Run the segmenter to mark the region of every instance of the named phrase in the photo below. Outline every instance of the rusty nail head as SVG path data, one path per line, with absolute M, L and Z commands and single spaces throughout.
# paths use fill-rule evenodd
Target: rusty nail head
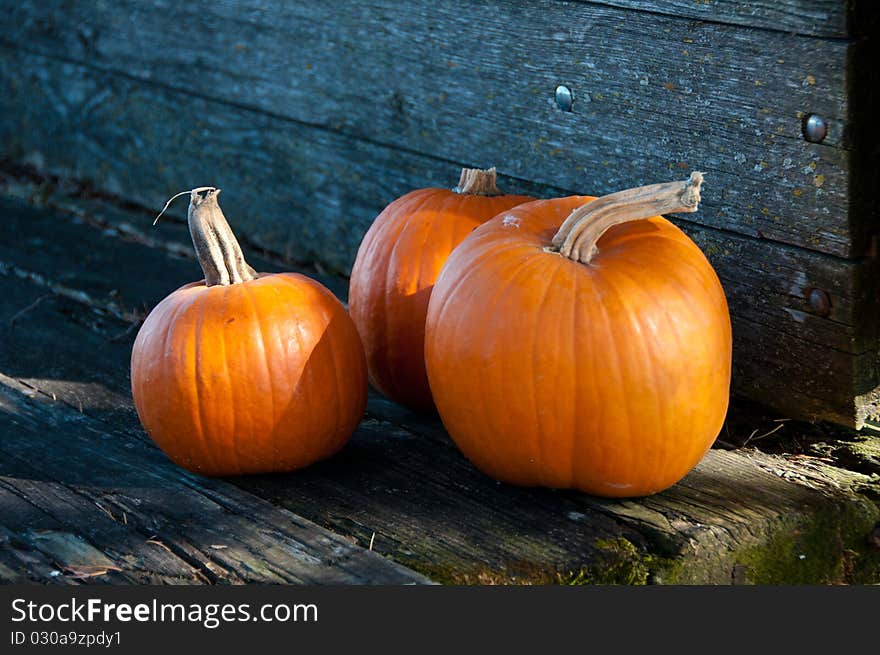
M 821 117 L 816 114 L 808 114 L 804 120 L 802 130 L 804 138 L 808 141 L 814 143 L 820 143 L 826 138 L 828 130 L 827 122 Z
M 823 317 L 827 317 L 830 313 L 831 309 L 831 301 L 827 292 L 821 289 L 813 288 L 809 291 L 808 298 L 809 308 L 816 314 Z
M 572 111 L 573 97 L 571 90 L 566 85 L 560 85 L 556 87 L 555 96 L 556 103 L 559 108 L 564 111 Z

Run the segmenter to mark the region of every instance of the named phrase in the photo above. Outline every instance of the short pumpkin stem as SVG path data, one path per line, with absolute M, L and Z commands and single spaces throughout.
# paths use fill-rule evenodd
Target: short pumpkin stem
M 580 263 L 589 264 L 597 253 L 597 242 L 608 229 L 622 223 L 645 219 L 667 213 L 694 212 L 698 209 L 703 173 L 693 171 L 688 180 L 650 185 L 624 190 L 595 199 L 573 211 L 563 223 L 553 238 L 553 247 L 566 257 Z
M 462 168 L 460 179 L 458 186 L 453 189 L 455 193 L 488 196 L 492 196 L 503 195 L 502 191 L 496 186 L 496 169 L 494 167 L 487 169 L 482 169 Z
M 241 249 L 216 199 L 221 190 L 213 187 L 203 187 L 191 190 L 188 217 L 189 229 L 198 259 L 205 275 L 206 286 L 235 284 L 255 279 L 257 272 L 246 263 Z

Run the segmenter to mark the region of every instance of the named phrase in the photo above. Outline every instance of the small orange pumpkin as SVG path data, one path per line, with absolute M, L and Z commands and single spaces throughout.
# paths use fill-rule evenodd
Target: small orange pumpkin
M 150 313 L 137 335 L 131 358 L 132 393 L 139 418 L 150 437 L 179 466 L 206 475 L 228 475 L 296 470 L 335 453 L 347 442 L 364 413 L 367 385 L 365 356 L 354 325 L 337 298 L 317 281 L 296 273 L 258 274 L 248 266 L 217 202 L 218 189 L 204 188 L 192 191 L 188 219 L 195 248 L 205 274 L 205 281 L 187 284 L 165 298 Z
M 434 407 L 424 366 L 424 329 L 429 297 L 436 278 L 450 253 L 472 230 L 500 212 L 532 199 L 524 196 L 502 194 L 497 188 L 495 168 L 486 170 L 463 169 L 458 187 L 454 189 L 428 188 L 413 191 L 392 202 L 376 218 L 360 245 L 351 274 L 349 297 L 350 313 L 365 346 L 370 382 L 387 397 L 413 408 L 430 411 Z
M 698 247 L 680 230 L 658 213 L 696 211 L 702 175 L 694 173 L 688 181 L 642 187 L 599 198 L 575 197 L 530 202 L 507 211 L 477 229 L 452 253 L 433 290 L 426 324 L 426 365 L 431 388 L 441 419 L 457 445 L 477 467 L 497 479 L 521 485 L 579 489 L 597 495 L 619 497 L 648 495 L 671 486 L 695 466 L 716 438 L 727 412 L 731 364 L 731 326 L 725 295 L 715 272 Z

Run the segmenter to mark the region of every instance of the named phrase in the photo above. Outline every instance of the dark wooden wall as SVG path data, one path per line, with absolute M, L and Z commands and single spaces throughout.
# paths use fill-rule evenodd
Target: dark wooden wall
M 794 416 L 857 423 L 855 400 L 880 386 L 877 323 L 876 216 L 867 197 L 875 133 L 862 118 L 873 108 L 863 71 L 873 42 L 865 21 L 853 20 L 858 3 L 827 0 L 672 2 L 503 2 L 358 0 L 344 3 L 244 0 L 176 2 L 47 2 L 2 0 L 0 42 L 0 156 L 57 175 L 89 179 L 98 187 L 155 208 L 174 192 L 206 183 L 221 186 L 232 225 L 253 242 L 289 257 L 348 272 L 361 236 L 383 205 L 414 187 L 454 184 L 459 166 L 498 166 L 505 189 L 542 195 L 603 192 L 705 170 L 707 181 L 701 212 L 678 222 L 709 255 L 728 292 L 735 332 L 735 389 Z M 803 118 L 813 112 L 828 121 L 828 136 L 819 144 L 802 136 Z M 562 83 L 574 92 L 572 111 L 562 111 L 554 100 L 554 89 Z M 808 302 L 813 288 L 826 293 L 831 305 Z

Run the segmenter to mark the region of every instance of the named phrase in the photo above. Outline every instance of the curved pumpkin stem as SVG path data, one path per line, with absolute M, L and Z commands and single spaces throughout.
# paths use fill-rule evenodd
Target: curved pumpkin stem
M 488 196 L 492 196 L 503 195 L 503 192 L 498 188 L 496 182 L 497 180 L 496 167 L 486 169 L 462 168 L 460 179 L 458 186 L 453 189 L 455 193 Z
M 206 286 L 237 284 L 257 278 L 257 272 L 246 263 L 240 247 L 217 201 L 217 197 L 221 190 L 213 187 L 203 187 L 191 190 L 188 217 L 189 229 L 198 259 L 205 275 Z
M 667 213 L 694 212 L 698 209 L 703 173 L 693 171 L 688 180 L 643 186 L 613 193 L 593 200 L 573 211 L 563 223 L 553 238 L 553 246 L 565 257 L 584 264 L 589 264 L 597 253 L 596 244 L 604 233 L 613 226 L 630 221 L 640 220 Z

